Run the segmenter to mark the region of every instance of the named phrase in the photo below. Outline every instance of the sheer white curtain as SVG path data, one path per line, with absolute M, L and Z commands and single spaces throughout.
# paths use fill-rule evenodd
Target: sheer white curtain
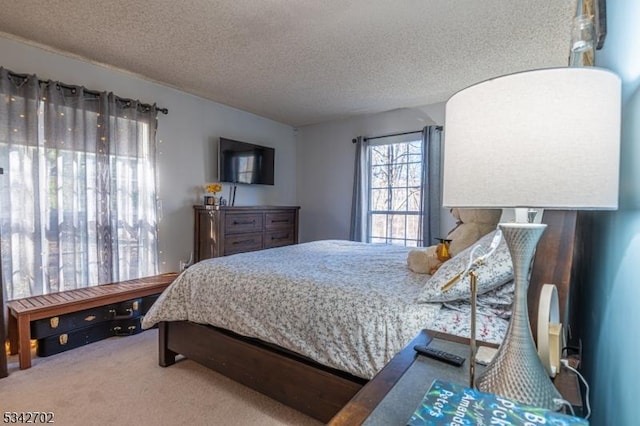
M 158 269 L 156 207 L 155 147 L 156 115 L 155 107 L 116 97 L 112 93 L 96 92 L 51 81 L 41 82 L 34 76 L 21 76 L 0 68 L 0 167 L 4 168 L 5 176 L 0 183 L 0 235 L 2 243 L 2 266 L 6 294 L 8 300 L 157 274 Z

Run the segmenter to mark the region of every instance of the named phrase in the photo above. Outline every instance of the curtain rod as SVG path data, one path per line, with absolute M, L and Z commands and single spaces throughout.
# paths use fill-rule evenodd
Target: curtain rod
M 58 85 L 67 89 L 75 89 L 77 86 L 67 84 L 58 82 L 53 82 L 50 80 L 46 80 L 38 79 L 39 84 L 49 84 L 54 83 Z M 31 76 L 27 74 L 22 74 L 14 72 L 7 70 L 9 75 L 15 77 L 26 79 Z M 84 91 L 89 94 L 96 96 L 100 95 L 101 92 L 93 90 L 87 89 L 83 87 Z M 155 110 L 162 113 L 166 115 L 168 114 L 168 108 L 163 108 L 156 106 Z M 117 99 L 123 101 L 132 101 L 132 99 L 127 98 L 123 98 L 116 96 Z M 146 107 L 151 107 L 151 105 L 144 103 L 140 103 L 141 106 Z
M 417 130 L 415 131 L 410 131 L 398 133 L 389 134 L 380 136 L 369 137 L 365 137 L 364 140 L 370 140 L 388 137 L 399 136 L 417 133 L 421 133 L 424 131 L 422 130 Z M 444 128 L 441 126 L 436 126 L 437 129 L 441 130 Z M 352 143 L 356 143 L 356 139 L 352 139 Z

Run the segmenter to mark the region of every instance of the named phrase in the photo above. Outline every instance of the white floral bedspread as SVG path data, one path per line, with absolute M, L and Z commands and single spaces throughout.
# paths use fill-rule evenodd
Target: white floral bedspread
M 206 260 L 190 267 L 168 287 L 144 318 L 143 327 L 149 328 L 159 321 L 186 320 L 214 325 L 288 349 L 328 366 L 365 378 L 370 378 L 424 328 L 428 328 L 437 316 L 441 305 L 414 302 L 429 276 L 410 272 L 406 262 L 409 247 L 366 244 L 347 241 L 328 240 L 301 244 Z

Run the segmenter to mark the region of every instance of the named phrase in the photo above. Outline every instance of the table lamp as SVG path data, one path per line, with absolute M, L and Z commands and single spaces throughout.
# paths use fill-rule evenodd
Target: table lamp
M 616 209 L 618 200 L 621 88 L 620 78 L 608 71 L 590 67 L 541 69 L 507 75 L 476 84 L 455 94 L 447 101 L 444 132 L 443 203 L 444 207 L 493 208 L 594 209 Z M 526 404 L 556 410 L 560 408 L 559 396 L 538 356 L 531 333 L 527 310 L 527 295 L 529 270 L 538 241 L 547 225 L 532 223 L 500 223 L 502 231 L 513 261 L 515 288 L 511 319 L 504 339 L 494 359 L 476 381 L 477 389 L 511 398 Z

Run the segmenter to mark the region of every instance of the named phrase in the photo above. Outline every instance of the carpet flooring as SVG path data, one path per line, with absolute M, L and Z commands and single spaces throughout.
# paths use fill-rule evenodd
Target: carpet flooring
M 154 425 L 276 425 L 315 426 L 321 423 L 187 359 L 182 360 L 167 368 L 159 367 L 157 361 L 157 330 L 150 330 L 134 336 L 111 338 L 46 358 L 34 358 L 31 369 L 19 371 L 16 355 L 9 358 L 9 376 L 0 380 L 0 412 L 15 412 L 34 411 L 54 413 L 54 423 L 61 425 L 96 425 L 119 424 Z

